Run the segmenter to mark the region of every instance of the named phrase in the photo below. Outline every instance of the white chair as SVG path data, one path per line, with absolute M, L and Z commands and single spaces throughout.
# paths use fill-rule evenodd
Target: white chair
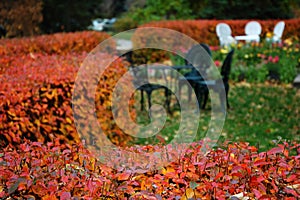
M 272 41 L 273 43 L 277 42 L 281 42 L 281 37 L 282 37 L 285 26 L 285 22 L 283 21 L 281 21 L 277 23 L 274 28 L 273 33 Z
M 228 46 L 232 44 L 232 43 L 236 44 L 236 40 L 232 37 L 232 33 L 231 29 L 229 25 L 225 23 L 221 23 L 217 24 L 216 28 L 216 32 L 220 42 L 220 46 Z
M 235 39 L 238 40 L 245 40 L 247 42 L 254 42 L 252 41 L 259 42 L 260 40 L 260 36 L 262 29 L 262 28 L 259 22 L 255 21 L 251 21 L 247 23 L 245 27 L 245 34 L 247 35 L 240 36 L 236 36 Z

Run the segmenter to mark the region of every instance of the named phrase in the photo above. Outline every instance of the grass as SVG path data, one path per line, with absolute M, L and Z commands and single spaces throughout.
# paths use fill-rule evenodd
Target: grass
M 259 146 L 259 149 L 263 151 L 269 149 L 281 140 L 294 141 L 300 142 L 300 126 L 299 122 L 300 116 L 300 90 L 283 85 L 253 84 L 240 83 L 232 85 L 229 94 L 229 101 L 231 109 L 227 110 L 227 114 L 220 141 L 226 140 L 233 141 L 247 141 L 252 145 Z M 171 141 L 176 134 L 180 125 L 180 110 L 174 105 L 175 101 L 175 97 L 173 95 L 172 110 L 172 115 L 168 115 L 165 126 L 159 133 L 160 138 L 156 136 L 149 138 L 137 138 L 135 144 L 153 144 L 161 142 L 162 137 L 167 143 Z M 205 135 L 208 128 L 211 115 L 210 103 L 208 103 L 207 108 L 201 111 L 197 136 L 194 140 L 199 140 Z M 147 124 L 150 122 L 147 111 L 140 111 L 139 106 L 137 104 L 137 122 L 140 124 Z M 163 104 L 162 94 L 158 92 L 154 92 L 153 100 Z
M 118 39 L 131 40 L 133 33 L 134 32 L 130 31 L 121 32 L 121 34 L 118 33 L 120 32 L 116 32 L 108 31 L 107 33 L 112 36 L 113 36 L 117 37 Z M 116 36 L 116 34 L 120 34 L 118 35 Z

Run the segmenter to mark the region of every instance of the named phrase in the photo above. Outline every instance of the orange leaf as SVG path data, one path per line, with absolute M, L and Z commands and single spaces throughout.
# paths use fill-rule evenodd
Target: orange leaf
M 163 168 L 162 170 L 162 174 L 165 175 L 169 173 L 174 173 L 175 171 L 175 169 L 171 167 L 166 167 L 168 168 Z
M 118 180 L 121 181 L 128 180 L 130 176 L 130 173 L 124 173 L 126 172 L 119 174 L 118 176 Z
M 42 200 L 56 200 L 58 199 L 54 196 L 56 195 L 47 195 L 43 197 L 42 196 Z

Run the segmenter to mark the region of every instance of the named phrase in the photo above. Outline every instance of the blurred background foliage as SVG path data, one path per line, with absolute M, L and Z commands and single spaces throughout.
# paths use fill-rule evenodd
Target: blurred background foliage
M 274 0 L 263 0 L 265 1 L 250 0 L 246 1 L 242 0 L 205 0 L 201 1 L 189 0 L 95 0 L 75 1 L 67 0 L 63 1 L 57 0 L 0 0 L 0 23 L 7 31 L 6 37 L 14 37 L 35 35 L 43 33 L 66 32 L 85 30 L 91 24 L 91 20 L 97 18 L 107 18 L 118 17 L 115 27 L 116 31 L 128 30 L 146 22 L 160 20 L 187 19 L 279 19 L 298 18 L 300 15 L 300 0 L 284 0 L 280 1 Z

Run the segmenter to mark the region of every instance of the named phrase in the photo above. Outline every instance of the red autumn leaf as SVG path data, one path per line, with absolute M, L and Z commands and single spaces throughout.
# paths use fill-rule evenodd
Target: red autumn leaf
M 260 183 L 259 182 L 258 187 L 260 190 L 261 191 L 264 193 L 266 193 L 266 188 L 264 184 Z
M 299 176 L 295 175 L 297 174 L 293 174 L 289 176 L 286 180 L 287 182 L 291 182 L 297 180 L 299 180 Z
M 68 183 L 69 179 L 69 177 L 68 176 L 64 176 L 64 174 L 61 178 L 61 181 L 64 183 Z
M 284 200 L 298 200 L 294 197 L 285 197 Z
M 253 187 L 257 187 L 258 183 L 257 177 L 253 176 L 250 178 L 250 186 Z
M 271 185 L 272 185 L 274 190 L 276 191 L 274 192 L 278 192 L 278 188 L 275 183 L 274 180 L 272 180 Z
M 214 179 L 214 180 L 218 180 L 220 178 L 224 176 L 223 172 L 219 172 Z
M 60 200 L 67 200 L 71 199 L 71 195 L 70 192 L 62 192 L 60 195 Z
M 290 168 L 291 166 L 284 162 L 281 162 L 277 165 L 279 166 L 286 169 Z
M 262 176 L 257 177 L 257 182 L 261 182 L 267 179 L 265 177 L 261 175 Z
M 131 174 L 129 173 L 124 172 L 124 173 L 119 174 L 117 175 L 117 179 L 120 181 L 128 180 Z
M 279 153 L 282 153 L 283 152 L 283 148 L 279 147 L 275 147 L 273 148 L 267 152 L 267 155 L 271 155 Z
M 296 197 L 300 197 L 300 194 L 295 191 L 294 189 L 288 188 L 286 186 L 286 189 L 285 187 L 283 191 L 287 193 L 288 194 L 290 194 Z
M 261 160 L 258 160 L 254 162 L 254 166 L 259 167 L 257 166 L 262 166 L 270 164 L 270 163 L 265 161 L 264 159 L 259 159 Z
M 43 195 L 47 194 L 47 188 L 41 183 L 37 185 L 34 185 L 31 187 L 34 194 L 36 194 L 40 196 L 45 196 Z
M 253 188 L 253 192 L 256 198 L 259 199 L 262 195 L 258 190 L 254 189 Z
M 286 149 L 285 148 L 283 153 L 285 157 L 289 157 L 289 151 Z
M 231 176 L 234 177 L 234 176 L 240 178 L 244 176 L 242 173 L 238 172 L 234 173 L 232 173 Z

